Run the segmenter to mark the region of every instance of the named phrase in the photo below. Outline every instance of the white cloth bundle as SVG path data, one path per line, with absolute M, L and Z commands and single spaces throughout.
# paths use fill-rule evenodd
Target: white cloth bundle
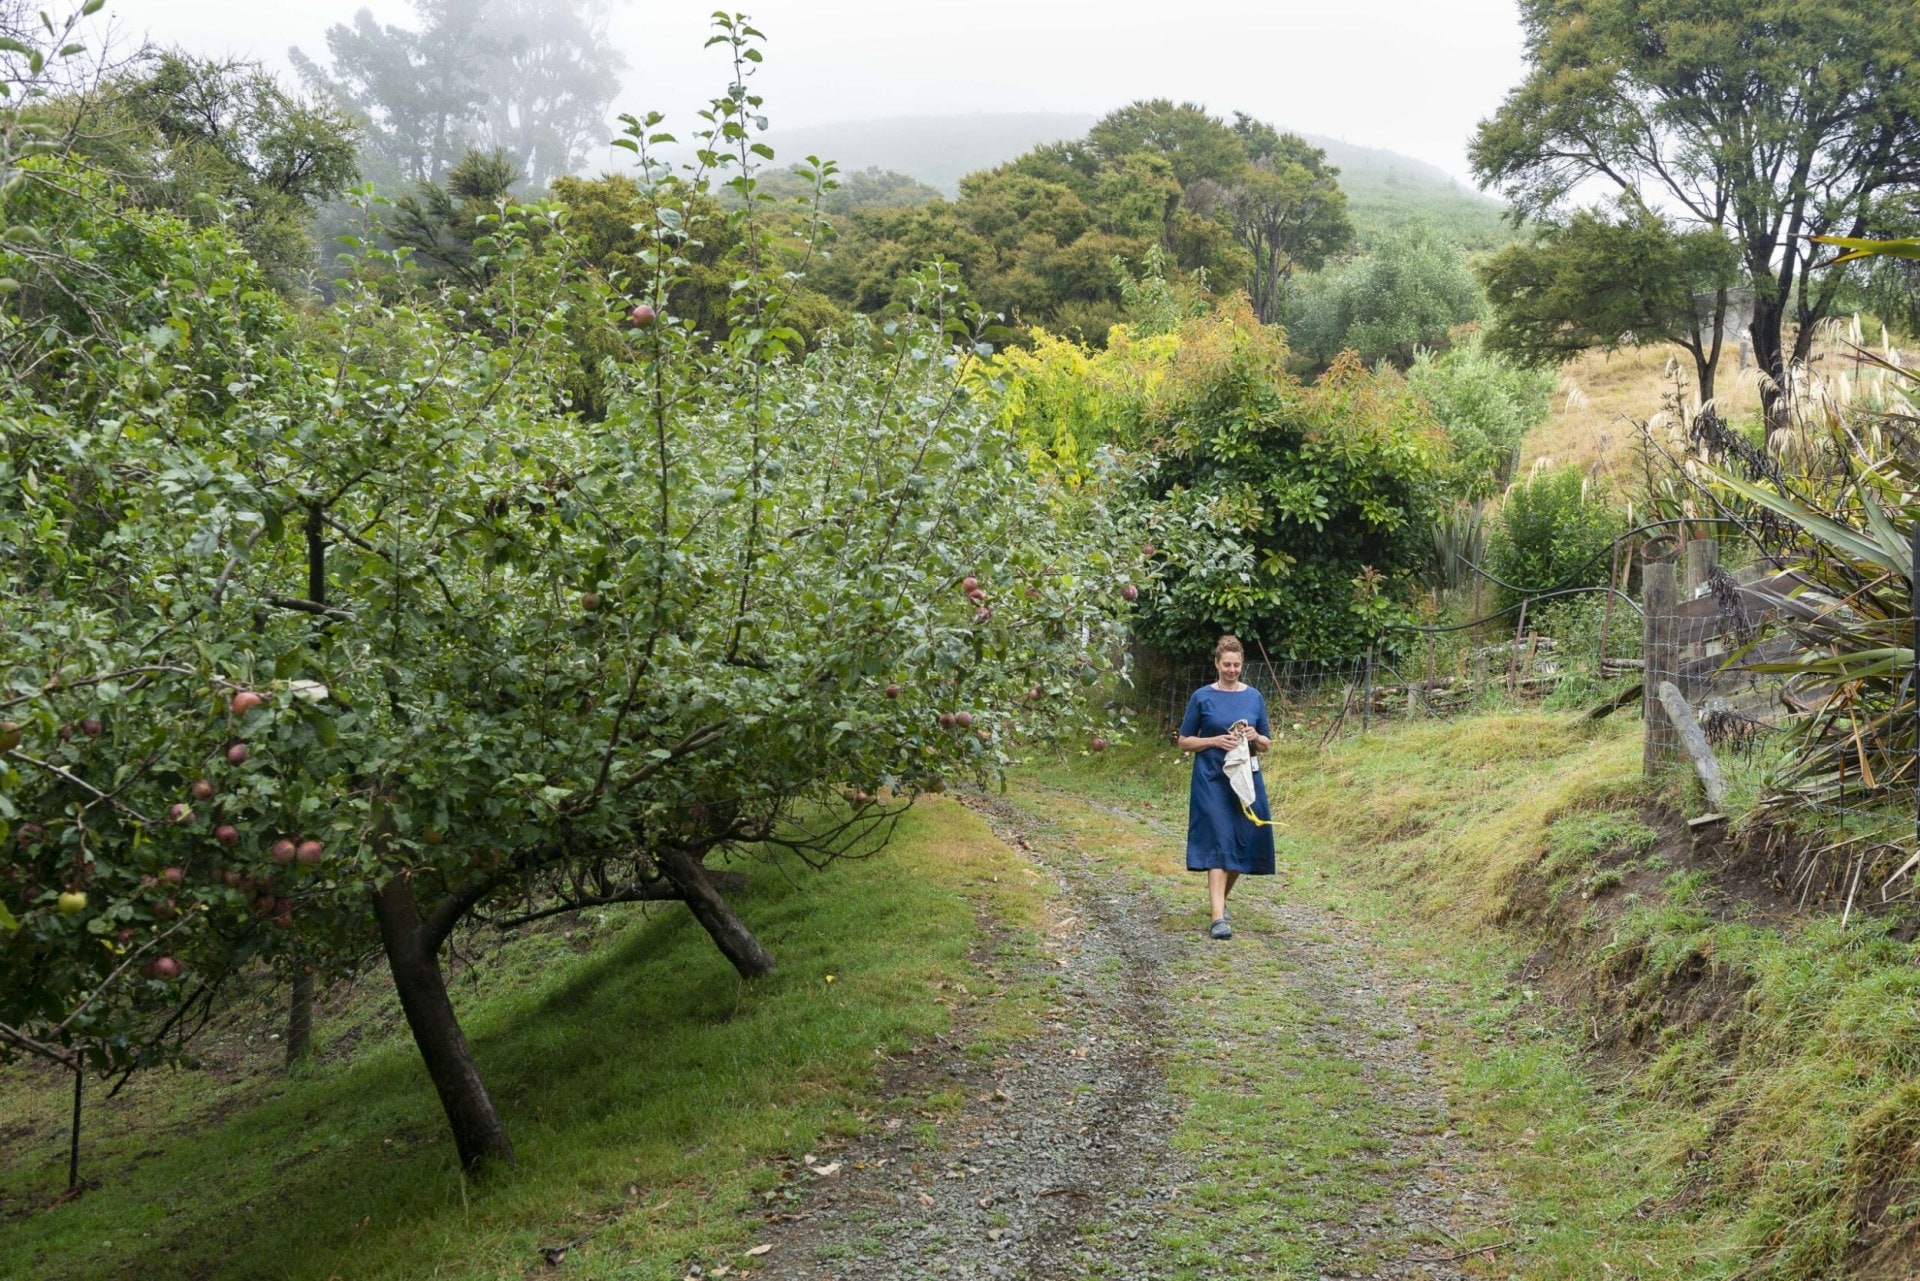
M 1257 795 L 1253 775 L 1260 770 L 1259 758 L 1250 751 L 1251 730 L 1244 721 L 1239 721 L 1229 730 L 1238 737 L 1235 746 L 1228 750 L 1223 763 L 1223 768 L 1230 785 L 1245 811 L 1252 817 L 1252 808 Z

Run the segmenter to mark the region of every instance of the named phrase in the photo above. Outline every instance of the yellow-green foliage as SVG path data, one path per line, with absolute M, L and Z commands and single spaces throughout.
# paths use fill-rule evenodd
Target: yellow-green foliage
M 1093 350 L 1037 327 L 1030 330 L 1031 349 L 1012 347 L 972 371 L 975 377 L 1002 386 L 998 423 L 1016 435 L 1036 470 L 1056 473 L 1073 485 L 1084 480 L 1095 452 L 1125 431 L 1125 425 L 1137 421 L 1182 346 L 1179 334 L 1135 337 L 1127 324 L 1110 328 L 1106 350 Z
M 1284 330 L 1258 323 L 1243 295 L 1235 294 L 1204 314 L 1184 318 L 1173 332 L 1138 334 L 1127 324 L 1112 326 L 1104 349 L 1096 349 L 1038 327 L 1028 330 L 1031 348 L 1012 346 L 982 364 L 971 364 L 967 376 L 979 387 L 996 388 L 999 398 L 998 424 L 1015 434 L 1037 469 L 1058 473 L 1076 484 L 1085 479 L 1094 454 L 1102 445 L 1138 445 L 1184 403 L 1219 381 L 1229 365 L 1250 358 L 1275 381 L 1294 384 L 1286 370 L 1288 354 Z

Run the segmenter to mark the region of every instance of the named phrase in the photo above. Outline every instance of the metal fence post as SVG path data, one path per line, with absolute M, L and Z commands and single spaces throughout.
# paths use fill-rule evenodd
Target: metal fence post
M 1718 562 L 1718 542 L 1711 538 L 1697 538 L 1687 542 L 1686 599 L 1690 599 L 1710 580 Z
M 1657 695 L 1661 681 L 1670 681 L 1678 686 L 1678 666 L 1675 563 L 1673 557 L 1673 542 L 1669 537 L 1649 540 L 1644 549 L 1642 577 L 1644 617 L 1643 622 L 1643 774 L 1652 778 L 1663 766 L 1679 756 L 1678 733 L 1666 715 Z
M 1362 709 L 1363 734 L 1369 732 L 1374 670 L 1374 648 L 1370 645 L 1366 651 Z
M 1428 632 L 1428 655 L 1426 685 L 1423 695 L 1423 701 L 1426 713 L 1430 716 L 1434 714 L 1434 699 L 1436 676 L 1436 661 L 1437 637 L 1435 633 Z

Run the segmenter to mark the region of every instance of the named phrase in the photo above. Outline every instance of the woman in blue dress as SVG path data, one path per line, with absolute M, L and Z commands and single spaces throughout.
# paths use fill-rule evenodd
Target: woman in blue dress
M 1261 693 L 1239 681 L 1245 660 L 1244 647 L 1235 636 L 1225 635 L 1217 642 L 1214 655 L 1218 680 L 1193 692 L 1185 713 L 1178 738 L 1178 748 L 1195 754 L 1190 787 L 1187 869 L 1206 872 L 1211 910 L 1210 937 L 1221 940 L 1232 938 L 1225 899 L 1241 875 L 1271 875 L 1276 870 L 1271 827 L 1252 821 L 1242 809 L 1224 770 L 1227 753 L 1238 743 L 1235 727 L 1242 724 L 1250 750 L 1257 755 L 1271 749 L 1269 716 Z M 1271 818 L 1262 773 L 1252 773 L 1256 795 L 1252 813 L 1263 821 Z

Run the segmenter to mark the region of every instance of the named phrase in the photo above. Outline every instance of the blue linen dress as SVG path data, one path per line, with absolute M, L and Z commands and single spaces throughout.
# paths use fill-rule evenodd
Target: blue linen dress
M 1190 787 L 1187 868 L 1193 872 L 1219 868 L 1250 875 L 1272 875 L 1276 869 L 1272 829 L 1248 821 L 1224 773 L 1225 750 L 1210 748 L 1195 753 Z M 1236 721 L 1244 720 L 1264 737 L 1272 736 L 1263 696 L 1255 689 L 1245 686 L 1229 694 L 1210 685 L 1202 687 L 1191 696 L 1179 732 L 1184 737 L 1209 737 L 1226 733 Z M 1253 813 L 1264 819 L 1271 819 L 1263 771 L 1253 773 L 1256 795 Z

